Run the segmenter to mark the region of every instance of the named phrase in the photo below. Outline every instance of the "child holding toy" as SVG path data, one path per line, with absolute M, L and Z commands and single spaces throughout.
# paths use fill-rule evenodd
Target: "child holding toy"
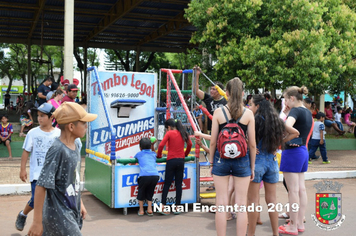
M 135 157 L 138 161 L 140 170 L 138 181 L 138 193 L 137 198 L 139 203 L 139 207 L 138 216 L 143 216 L 145 212 L 149 216 L 153 216 L 152 205 L 152 199 L 156 185 L 159 179 L 159 174 L 156 167 L 156 154 L 153 146 L 155 142 L 151 142 L 150 138 L 142 138 L 139 143 L 141 151 L 136 154 Z M 147 202 L 147 210 L 144 212 L 143 204 L 145 199 Z
M 159 145 L 157 153 L 157 158 L 162 158 L 162 153 L 163 147 L 168 143 L 168 150 L 166 166 L 165 175 L 165 180 L 162 195 L 162 209 L 164 209 L 164 205 L 166 205 L 166 200 L 169 188 L 173 180 L 173 176 L 175 178 L 176 194 L 176 205 L 181 205 L 182 190 L 182 186 L 184 170 L 184 159 L 190 152 L 192 144 L 187 132 L 180 121 L 176 119 L 169 119 L 165 121 L 165 127 L 167 130 L 167 132 Z M 161 214 L 165 215 L 169 215 L 170 213 L 162 210 Z M 184 152 L 184 144 L 187 143 L 186 149 Z M 179 214 L 180 212 L 174 211 L 174 214 Z

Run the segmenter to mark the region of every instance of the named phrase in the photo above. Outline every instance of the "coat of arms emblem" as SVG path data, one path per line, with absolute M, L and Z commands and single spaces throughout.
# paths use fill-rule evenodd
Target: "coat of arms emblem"
M 335 230 L 341 226 L 345 219 L 345 215 L 342 215 L 342 194 L 339 192 L 342 186 L 343 185 L 337 182 L 333 183 L 332 181 L 323 181 L 325 182 L 320 182 L 314 185 L 317 190 L 315 197 L 315 214 L 316 215 L 312 214 L 312 218 L 314 222 L 318 227 L 327 231 Z M 338 193 L 323 193 L 323 191 L 327 191 L 330 190 L 337 192 Z

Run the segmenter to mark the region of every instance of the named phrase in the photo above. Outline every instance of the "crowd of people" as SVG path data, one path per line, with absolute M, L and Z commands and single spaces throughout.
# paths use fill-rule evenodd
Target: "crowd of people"
M 58 83 L 53 83 L 54 79 L 49 75 L 39 86 L 37 89 L 38 95 L 38 99 L 34 102 L 31 100 L 25 101 L 22 95 L 18 95 L 16 102 L 16 106 L 12 106 L 11 95 L 6 92 L 5 97 L 6 112 L 0 115 L 1 121 L 2 121 L 0 134 L 1 138 L 1 143 L 4 143 L 8 151 L 9 155 L 9 160 L 12 160 L 11 143 L 11 135 L 14 133 L 13 126 L 9 121 L 9 110 L 15 110 L 20 116 L 19 120 L 21 126 L 19 134 L 20 137 L 26 137 L 26 132 L 28 132 L 33 128 L 34 122 L 34 115 L 35 109 L 46 103 L 50 104 L 57 108 L 65 101 L 74 102 L 78 95 L 79 90 L 76 84 L 69 84 L 64 82 L 62 86 L 58 86 Z M 80 103 L 80 105 L 86 110 L 86 100 L 84 97 Z M 52 122 L 55 123 L 55 120 Z
M 195 135 L 210 140 L 210 147 L 205 147 L 198 138 L 197 143 L 209 154 L 210 165 L 215 187 L 209 187 L 216 190 L 216 205 L 226 206 L 231 204 L 244 205 L 259 205 L 259 192 L 261 185 L 265 187 L 266 203 L 276 204 L 276 186 L 279 176 L 279 171 L 283 171 L 284 179 L 284 184 L 288 192 L 289 204 L 298 204 L 299 208 L 298 212 L 290 212 L 279 214 L 275 212 L 269 212 L 273 235 L 284 234 L 298 235 L 299 232 L 305 232 L 305 215 L 307 203 L 307 196 L 305 187 L 304 174 L 312 160 L 321 157 L 314 154 L 319 147 L 324 164 L 330 164 L 327 155 L 325 141 L 325 126 L 333 127 L 341 136 L 344 132 L 341 115 L 349 128 L 349 132 L 353 132 L 356 124 L 350 120 L 352 109 L 343 110 L 338 106 L 336 112 L 329 112 L 330 106 L 329 102 L 325 102 L 325 113 L 318 111 L 315 103 L 309 98 L 303 98 L 308 95 L 308 90 L 305 86 L 299 87 L 294 86 L 286 89 L 283 93 L 285 108 L 281 111 L 285 115 L 279 116 L 271 98 L 269 94 L 248 95 L 243 102 L 244 93 L 243 84 L 239 78 L 234 78 L 227 83 L 225 92 L 228 99 L 227 100 L 216 90 L 216 85 L 224 91 L 224 86 L 220 83 L 216 82 L 214 86 L 210 86 L 210 94 L 206 93 L 199 89 L 199 82 L 200 68 L 195 68 L 195 95 L 203 101 L 208 112 L 213 116 L 211 120 L 207 119 L 207 133 L 195 132 Z M 218 140 L 221 132 L 227 124 L 232 121 L 237 122 L 246 136 L 248 147 L 248 155 L 236 159 L 223 159 L 218 149 Z M 235 214 L 237 235 L 254 235 L 256 226 L 260 220 L 257 211 L 251 212 L 240 212 Z M 231 219 L 231 213 L 221 212 L 215 212 L 215 224 L 218 235 L 226 235 L 226 221 Z M 204 126 L 203 119 L 204 115 L 198 105 L 192 110 L 202 131 Z M 276 152 L 282 149 L 282 155 L 280 167 L 278 167 Z M 278 226 L 278 218 L 288 218 L 288 224 Z
M 215 224 L 217 235 L 226 235 L 227 220 L 236 218 L 236 235 L 255 235 L 256 226 L 260 221 L 257 208 L 260 204 L 260 189 L 262 185 L 265 190 L 265 199 L 267 204 L 277 204 L 276 189 L 280 171 L 282 171 L 290 205 L 298 204 L 299 211 L 292 211 L 282 216 L 290 218 L 288 224 L 278 226 L 278 212 L 269 212 L 272 231 L 272 235 L 285 234 L 295 235 L 306 230 L 304 225 L 307 200 L 304 176 L 312 159 L 317 159 L 315 152 L 319 147 L 324 165 L 329 163 L 325 146 L 325 126 L 333 127 L 341 136 L 345 133 L 340 125 L 342 109 L 338 108 L 335 116 L 326 102 L 325 113 L 318 112 L 310 98 L 304 99 L 308 92 L 308 88 L 294 86 L 287 88 L 283 93 L 284 101 L 283 116 L 277 112 L 268 93 L 263 94 L 249 95 L 244 102 L 244 84 L 237 76 L 228 81 L 225 88 L 217 81 L 207 94 L 199 88 L 200 67 L 196 67 L 194 92 L 204 103 L 208 112 L 212 115 L 212 119 L 207 118 L 207 133 L 196 131 L 195 136 L 210 140 L 210 147 L 205 147 L 198 138 L 197 142 L 209 154 L 210 170 L 216 192 L 216 206 L 253 206 L 253 210 L 235 212 L 217 211 L 215 215 Z M 61 235 L 81 235 L 82 220 L 86 217 L 86 209 L 80 198 L 79 184 L 81 142 L 78 138 L 84 137 L 88 123 L 96 119 L 97 115 L 87 113 L 85 107 L 74 102 L 78 92 L 76 84 L 70 84 L 63 88 L 51 89 L 52 78 L 48 78 L 38 87 L 39 107 L 28 101 L 24 107 L 20 119 L 22 125 L 20 135 L 25 138 L 21 160 L 20 179 L 25 182 L 29 179 L 31 183 L 31 198 L 19 213 L 15 222 L 16 228 L 21 232 L 24 228 L 28 213 L 34 209 L 34 220 L 27 235 L 50 235 L 54 233 Z M 163 190 L 161 200 L 162 210 L 158 213 L 168 216 L 172 211 L 165 209 L 167 194 L 174 179 L 176 190 L 176 206 L 181 205 L 184 168 L 184 159 L 190 151 L 193 144 L 180 119 L 171 118 L 164 121 L 166 132 L 155 153 L 154 146 L 155 142 L 145 137 L 140 140 L 140 151 L 135 156 L 139 163 L 138 193 L 137 197 L 139 204 L 138 216 L 153 216 L 152 201 L 155 187 L 159 179 L 159 174 L 156 167 L 156 158 L 161 158 L 164 147 L 169 146 L 167 157 Z M 6 114 L 1 117 L 1 141 L 8 149 L 11 159 L 11 134 L 14 132 Z M 232 148 L 232 142 L 224 147 L 221 142 L 227 134 L 244 141 Z M 349 132 L 354 132 L 356 124 L 349 119 L 353 110 L 347 109 L 344 116 L 345 123 L 349 126 Z M 203 115 L 198 105 L 192 111 L 202 129 L 204 123 Z M 33 111 L 37 113 L 39 126 L 30 130 L 26 135 L 24 131 L 25 127 L 33 125 Z M 276 156 L 277 150 L 282 150 L 282 156 L 279 168 Z M 26 171 L 26 163 L 30 158 L 30 176 Z M 146 212 L 143 208 L 144 200 L 148 204 Z M 52 220 L 60 217 L 62 223 Z M 173 210 L 174 215 L 181 211 Z M 218 91 L 225 91 L 224 96 Z

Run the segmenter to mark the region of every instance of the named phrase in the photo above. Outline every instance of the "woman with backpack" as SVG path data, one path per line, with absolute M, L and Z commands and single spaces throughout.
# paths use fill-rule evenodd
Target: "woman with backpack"
M 308 166 L 309 154 L 306 146 L 313 123 L 312 113 L 303 105 L 303 95 L 308 94 L 308 89 L 304 86 L 301 87 L 293 86 L 288 88 L 284 91 L 284 95 L 286 108 L 287 117 L 285 124 L 287 134 L 284 138 L 285 144 L 280 165 L 280 171 L 282 171 L 288 188 L 288 197 L 290 206 L 297 205 L 299 209 L 298 211 L 289 211 L 290 223 L 287 225 L 280 225 L 278 233 L 296 235 L 300 232 L 305 232 L 304 220 L 307 204 L 307 195 L 305 185 L 304 172 L 307 172 Z
M 166 164 L 165 177 L 164 187 L 163 187 L 161 203 L 163 209 L 166 204 L 166 200 L 168 192 L 174 177 L 175 178 L 176 196 L 176 201 L 175 205 L 177 206 L 181 205 L 182 190 L 182 186 L 184 170 L 184 164 L 185 158 L 190 152 L 192 145 L 192 143 L 187 132 L 180 121 L 172 118 L 165 121 L 165 127 L 167 131 L 163 139 L 159 145 L 157 153 L 157 158 L 162 158 L 162 150 L 167 143 L 168 149 L 167 160 Z M 168 215 L 171 213 L 168 211 L 163 211 L 159 213 L 163 215 Z M 171 209 L 176 214 L 180 214 L 175 209 Z M 187 143 L 186 149 L 184 152 L 184 144 Z
M 276 187 L 279 180 L 279 171 L 278 162 L 276 156 L 276 151 L 283 143 L 283 139 L 285 128 L 284 123 L 277 113 L 266 95 L 257 94 L 252 96 L 251 103 L 249 108 L 255 115 L 255 126 L 256 142 L 258 151 L 256 155 L 255 168 L 255 176 L 252 182 L 250 183 L 248 193 L 248 206 L 254 205 L 255 206 L 259 205 L 259 201 L 260 197 L 259 193 L 261 180 L 263 181 L 265 192 L 265 197 L 267 205 L 271 203 L 275 207 L 277 203 L 277 194 Z M 259 213 L 256 210 L 248 213 L 248 236 L 252 236 L 255 235 L 256 224 Z M 273 235 L 278 235 L 278 211 L 270 211 L 269 215 L 272 227 Z
M 209 156 L 211 171 L 214 180 L 216 191 L 216 207 L 219 208 L 219 206 L 225 207 L 229 204 L 228 193 L 228 186 L 230 174 L 234 177 L 235 199 L 235 204 L 239 206 L 246 206 L 247 200 L 247 192 L 250 181 L 254 179 L 255 157 L 256 153 L 255 130 L 255 123 L 253 114 L 251 110 L 244 108 L 243 99 L 243 82 L 237 77 L 228 82 L 226 88 L 226 94 L 228 98 L 228 102 L 226 106 L 218 108 L 214 113 L 212 121 L 212 125 L 210 147 L 210 156 Z M 224 132 L 228 133 L 225 127 L 235 125 L 232 123 L 238 123 L 239 134 L 235 137 L 239 138 L 241 144 L 247 135 L 248 139 L 249 154 L 245 154 L 247 146 L 246 140 L 242 146 L 237 147 L 232 143 L 228 143 L 224 146 L 222 141 Z M 217 211 L 215 215 L 215 224 L 218 236 L 226 236 L 227 216 L 226 211 Z M 236 213 L 236 230 L 238 236 L 245 236 L 247 228 L 247 211 Z M 242 152 L 245 156 L 239 157 Z M 242 129 L 242 135 L 240 132 Z

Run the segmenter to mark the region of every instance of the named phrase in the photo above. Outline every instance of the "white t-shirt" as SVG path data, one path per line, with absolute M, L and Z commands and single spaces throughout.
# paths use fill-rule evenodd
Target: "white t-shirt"
M 337 113 L 335 113 L 335 117 L 334 115 L 335 119 L 335 121 L 341 122 L 341 114 Z
M 325 126 L 323 122 L 319 121 L 315 121 L 314 124 L 313 132 L 312 137 L 312 139 L 320 140 L 320 133 L 322 130 L 323 134 L 323 139 L 325 142 Z
M 61 132 L 60 129 L 56 128 L 50 132 L 45 132 L 40 129 L 40 126 L 35 128 L 31 129 L 28 133 L 26 137 L 22 148 L 28 152 L 30 152 L 30 182 L 38 179 L 44 163 L 46 154 L 49 148 L 50 148 L 56 137 L 59 137 Z

